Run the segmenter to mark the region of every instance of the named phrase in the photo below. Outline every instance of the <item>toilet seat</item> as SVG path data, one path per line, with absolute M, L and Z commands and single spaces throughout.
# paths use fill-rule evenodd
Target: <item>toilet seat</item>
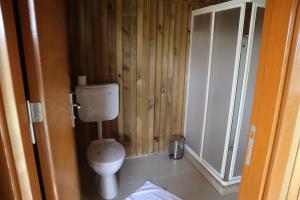
M 90 164 L 97 165 L 108 165 L 113 164 L 119 162 L 123 162 L 123 161 L 125 157 L 125 150 L 123 146 L 114 139 L 104 139 L 100 140 L 96 140 L 92 141 L 87 150 L 87 159 Z

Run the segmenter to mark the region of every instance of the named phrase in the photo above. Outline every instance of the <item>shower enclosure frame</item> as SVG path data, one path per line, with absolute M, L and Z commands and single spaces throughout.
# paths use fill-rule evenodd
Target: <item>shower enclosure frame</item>
M 264 2 L 257 0 L 235 0 L 195 10 L 192 11 L 190 43 L 192 44 L 193 34 L 194 17 L 197 16 L 211 13 L 210 28 L 210 33 L 209 54 L 206 90 L 203 122 L 200 151 L 200 156 L 197 155 L 187 143 L 186 150 L 208 170 L 212 176 L 218 180 L 224 186 L 235 184 L 240 182 L 242 176 L 234 176 L 234 169 L 237 153 L 241 127 L 246 94 L 247 90 L 247 85 L 250 66 L 250 62 L 252 50 L 252 45 L 255 28 L 256 16 L 257 8 L 264 8 L 265 6 Z M 231 91 L 230 103 L 224 148 L 222 162 L 221 173 L 214 169 L 203 157 L 203 145 L 204 141 L 206 120 L 210 79 L 211 65 L 214 40 L 215 20 L 215 15 L 217 12 L 229 10 L 236 8 L 240 8 L 240 14 L 238 30 L 238 34 L 235 57 L 234 66 L 233 79 Z M 235 132 L 233 149 L 232 154 L 232 158 L 230 162 L 228 181 L 224 181 L 226 164 L 228 153 L 234 106 L 236 93 L 241 50 L 246 7 L 246 3 L 250 3 L 252 4 L 248 38 L 248 43 L 243 77 L 241 97 L 238 107 L 239 107 L 237 125 Z M 191 53 L 190 53 L 187 80 L 187 87 L 185 111 L 187 113 L 188 105 L 190 77 Z M 186 137 L 186 127 L 187 115 L 185 115 L 184 130 L 184 134 Z M 192 45 L 190 45 L 189 50 L 191 52 Z

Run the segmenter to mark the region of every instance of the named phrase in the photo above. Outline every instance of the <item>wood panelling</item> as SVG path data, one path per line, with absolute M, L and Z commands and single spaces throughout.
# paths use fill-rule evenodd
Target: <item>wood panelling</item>
M 88 84 L 118 82 L 120 86 L 120 113 L 117 119 L 110 122 L 103 122 L 103 138 L 111 137 L 116 138 L 126 146 L 127 157 L 131 157 L 162 152 L 167 149 L 170 135 L 175 134 L 182 134 L 184 113 L 185 90 L 189 41 L 190 16 L 192 10 L 209 4 L 209 2 L 191 1 L 149 0 L 93 0 L 89 1 L 77 0 L 68 2 L 68 15 L 70 44 L 71 84 L 74 90 L 78 75 L 86 75 Z M 94 123 L 88 124 L 77 121 L 77 141 L 79 154 L 82 160 L 89 142 L 96 137 L 97 128 Z

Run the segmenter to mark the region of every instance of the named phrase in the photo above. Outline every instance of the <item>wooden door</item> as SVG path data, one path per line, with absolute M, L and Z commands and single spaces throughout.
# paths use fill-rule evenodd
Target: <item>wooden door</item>
M 298 146 L 297 153 L 295 157 L 295 162 L 293 162 L 291 166 L 292 166 L 293 169 L 290 177 L 287 182 L 288 182 L 287 187 L 287 192 L 286 199 L 291 200 L 299 198 L 297 199 L 299 200 L 300 198 L 300 140 L 298 140 Z M 295 130 L 298 131 L 298 136 L 300 132 L 300 117 L 298 116 L 297 128 L 299 128 Z
M 41 199 L 41 194 L 33 148 L 30 138 L 29 127 L 29 122 L 27 112 L 23 81 L 20 62 L 19 49 L 16 31 L 14 12 L 12 1 L 0 0 L 0 133 L 0 199 L 10 200 L 11 199 Z
M 68 60 L 66 34 L 65 12 L 64 1 L 58 0 L 45 0 L 41 1 L 29 0 L 18 0 L 17 4 L 21 29 L 25 62 L 29 90 L 30 102 L 42 102 L 44 118 L 43 122 L 35 124 L 34 127 L 38 150 L 38 155 L 40 162 L 43 182 L 45 191 L 46 199 L 80 199 L 80 188 L 74 134 L 71 122 L 70 107 L 68 98 L 69 90 L 69 83 Z
M 16 169 L 13 161 L 13 157 L 10 139 L 9 140 L 9 135 L 7 125 L 5 114 L 2 97 L 1 90 L 0 91 L 0 169 L 1 173 L 0 186 L 0 198 L 9 199 L 7 200 L 14 199 L 20 199 L 20 188 L 18 187 L 18 183 L 16 173 Z
M 293 32 L 290 53 L 288 61 L 282 101 L 280 109 L 279 120 L 276 128 L 276 132 L 274 146 L 272 150 L 272 155 L 267 177 L 266 186 L 264 190 L 264 199 L 286 199 L 289 188 L 289 182 L 293 179 L 290 187 L 292 194 L 288 196 L 295 196 L 300 195 L 300 188 L 299 165 L 299 161 L 296 160 L 300 143 L 300 11 L 299 13 L 300 3 L 298 6 L 298 12 L 296 17 L 296 24 Z M 297 199 L 293 198 L 289 197 L 289 199 Z
M 279 160 L 274 155 L 274 147 L 275 149 L 278 137 L 288 139 L 294 127 L 291 126 L 285 131 L 280 130 L 280 124 L 285 111 L 284 103 L 285 105 L 288 91 L 287 85 L 290 83 L 292 66 L 290 62 L 295 52 L 295 44 L 296 40 L 292 39 L 295 28 L 296 19 L 299 1 L 297 0 L 267 0 L 264 25 L 263 29 L 262 42 L 258 74 L 256 85 L 254 105 L 252 114 L 251 125 L 256 125 L 256 131 L 250 132 L 248 136 L 254 138 L 254 145 L 252 151 L 250 166 L 244 165 L 240 190 L 239 195 L 239 199 L 243 200 L 266 199 L 279 199 L 280 191 L 274 187 L 269 185 L 280 183 L 270 182 L 271 174 L 277 171 L 272 180 L 276 180 L 277 174 L 284 173 L 285 169 L 280 164 L 275 162 Z M 284 125 L 295 123 L 295 116 L 292 121 Z M 288 148 L 285 143 L 282 147 Z M 245 158 L 250 153 L 249 149 Z M 296 110 L 292 112 L 294 117 Z M 286 148 L 283 152 L 288 152 Z

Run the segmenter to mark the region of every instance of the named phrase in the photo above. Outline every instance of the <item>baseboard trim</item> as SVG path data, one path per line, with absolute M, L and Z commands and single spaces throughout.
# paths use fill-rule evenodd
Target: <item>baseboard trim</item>
M 156 156 L 164 155 L 168 156 L 168 152 L 166 151 L 161 151 L 163 152 L 156 153 L 152 153 L 139 155 L 131 156 L 126 156 L 125 159 L 126 160 L 134 159 L 139 158 L 143 158 L 147 157 Z

